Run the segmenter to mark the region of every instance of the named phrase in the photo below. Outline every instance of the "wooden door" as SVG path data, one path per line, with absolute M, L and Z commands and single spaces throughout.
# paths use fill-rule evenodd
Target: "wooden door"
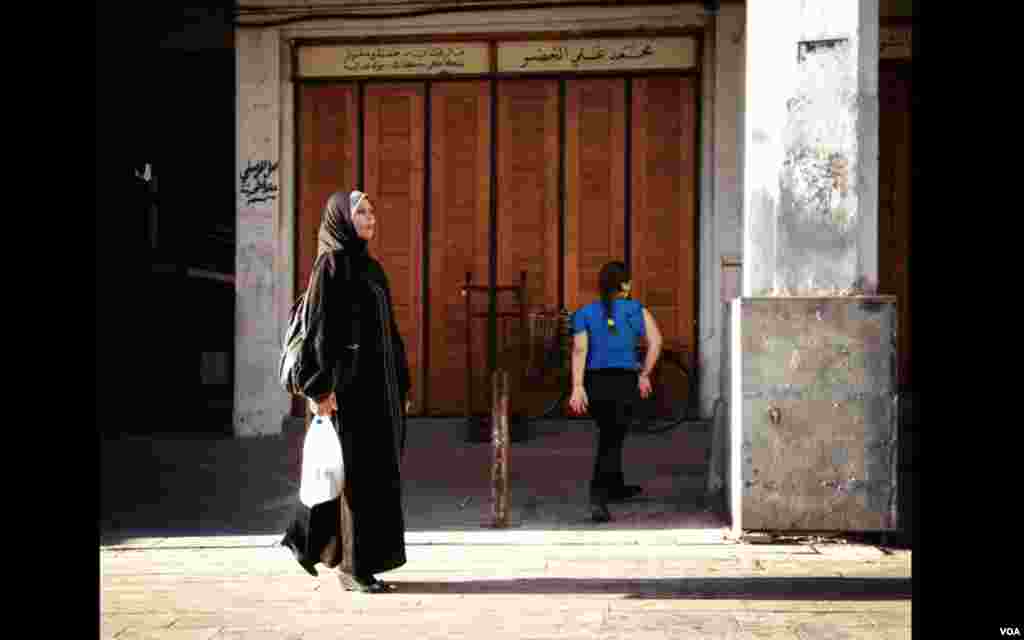
M 906 64 L 880 67 L 879 84 L 880 112 L 879 139 L 880 146 L 879 163 L 879 293 L 897 296 L 897 322 L 898 378 L 901 388 L 912 388 L 911 352 L 912 338 L 910 330 L 912 293 L 910 286 L 911 249 L 910 244 L 911 212 L 911 92 L 910 67 Z
M 625 260 L 625 152 L 626 128 L 625 79 L 567 80 L 566 105 L 566 178 L 565 305 L 570 312 L 600 297 L 598 275 L 603 264 L 611 260 Z
M 380 261 L 388 276 L 397 323 L 406 347 L 412 383 L 413 413 L 419 413 L 423 405 L 422 381 L 423 321 L 422 281 L 424 190 L 424 87 L 422 83 L 369 84 L 365 89 L 364 143 L 365 191 L 373 201 L 377 218 L 377 232 L 369 247 L 371 254 Z
M 498 204 L 497 237 L 497 278 L 499 286 L 519 284 L 522 270 L 526 272 L 526 294 L 528 311 L 554 311 L 558 304 L 560 233 L 559 149 L 560 139 L 559 82 L 553 79 L 512 79 L 498 82 L 497 200 Z M 512 412 L 529 411 L 535 400 L 520 386 L 522 369 L 526 365 L 528 332 L 519 319 L 512 316 L 500 322 L 498 334 L 499 366 L 511 371 Z M 514 313 L 517 308 L 514 295 L 506 293 L 500 296 L 499 312 Z
M 407 347 L 413 382 L 414 413 L 457 416 L 466 410 L 465 378 L 467 347 L 476 379 L 473 411 L 488 411 L 486 319 L 476 319 L 473 346 L 465 343 L 465 301 L 459 289 L 468 271 L 478 285 L 488 282 L 491 240 L 489 230 L 492 198 L 497 200 L 496 262 L 499 285 L 518 284 L 520 272 L 526 270 L 529 310 L 552 312 L 562 303 L 571 311 L 597 297 L 597 273 L 605 261 L 625 258 L 629 243 L 637 297 L 654 312 L 668 339 L 694 347 L 696 338 L 696 84 L 693 78 L 661 76 L 635 79 L 595 78 L 566 80 L 564 113 L 560 112 L 559 79 L 499 79 L 497 113 L 491 114 L 490 80 L 432 82 L 430 112 L 431 184 L 425 185 L 426 88 L 423 82 L 369 83 L 365 88 L 363 134 L 364 184 L 356 184 L 358 137 L 357 93 L 354 84 L 304 85 L 299 89 L 299 158 L 296 286 L 304 289 L 316 248 L 316 235 L 325 201 L 332 191 L 362 188 L 375 200 L 379 232 L 369 248 L 389 275 L 400 330 Z M 517 317 L 499 323 L 499 354 L 514 351 L 522 337 Z M 516 297 L 502 292 L 498 311 L 516 312 Z M 477 311 L 486 311 L 486 295 L 477 296 Z M 497 118 L 498 140 L 491 140 L 492 117 Z M 424 252 L 429 250 L 429 273 L 423 273 Z M 627 106 L 627 82 L 632 82 L 632 103 Z M 430 220 L 425 219 L 425 196 L 430 198 Z M 627 192 L 632 223 L 627 229 Z M 561 238 L 562 204 L 566 237 Z M 493 176 L 498 193 L 490 193 Z M 627 162 L 627 140 L 633 151 Z
M 324 207 L 329 196 L 336 191 L 349 191 L 355 187 L 357 171 L 357 154 L 358 116 L 356 87 L 352 84 L 333 84 L 329 85 L 300 85 L 298 91 L 299 124 L 298 128 L 299 162 L 297 183 L 298 203 L 295 234 L 296 277 L 294 285 L 296 297 L 306 289 L 317 250 L 317 237 Z M 300 417 L 305 415 L 304 401 L 300 398 L 293 400 L 292 415 Z
M 491 196 L 491 108 L 490 85 L 489 81 L 452 81 L 433 83 L 431 90 L 431 191 L 429 303 L 430 332 L 428 376 L 429 386 L 426 412 L 435 415 L 459 415 L 466 411 L 467 340 L 466 321 L 473 322 L 470 374 L 474 375 L 473 387 L 481 392 L 473 395 L 482 397 L 487 386 L 485 361 L 487 322 L 466 318 L 465 298 L 459 293 L 468 271 L 476 284 L 487 284 L 489 269 L 489 231 Z M 486 295 L 475 294 L 477 311 L 486 309 Z M 473 410 L 484 411 L 486 403 L 480 402 Z
M 632 163 L 631 170 L 632 200 L 631 221 L 632 269 L 635 295 L 654 315 L 665 337 L 667 349 L 675 344 L 696 350 L 697 250 L 696 236 L 697 218 L 696 178 L 697 174 L 697 121 L 696 117 L 697 79 L 693 77 L 660 76 L 634 79 L 632 93 Z

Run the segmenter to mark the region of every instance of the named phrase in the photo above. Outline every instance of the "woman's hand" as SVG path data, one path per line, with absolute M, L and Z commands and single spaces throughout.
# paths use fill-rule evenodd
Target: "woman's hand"
M 309 407 L 311 412 L 315 415 L 329 417 L 332 413 L 337 411 L 338 407 L 335 393 L 333 392 L 326 396 L 322 402 L 318 402 L 310 397 L 309 402 Z
M 572 375 L 571 379 L 573 386 L 569 404 L 571 411 L 577 415 L 581 415 L 588 410 L 588 399 L 583 384 L 585 377 L 585 366 L 589 344 L 587 331 L 579 331 L 573 336 L 572 362 L 571 367 Z
M 652 392 L 652 388 L 649 375 L 641 373 L 638 380 L 638 386 L 641 397 L 645 399 L 650 396 Z
M 573 388 L 569 403 L 571 409 L 575 414 L 580 415 L 584 414 L 588 408 L 588 398 L 585 390 L 581 385 Z

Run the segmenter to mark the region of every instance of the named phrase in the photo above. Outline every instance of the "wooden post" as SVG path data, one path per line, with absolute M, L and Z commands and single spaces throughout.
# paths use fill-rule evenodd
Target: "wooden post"
M 521 344 L 521 360 L 520 367 L 525 366 L 528 359 L 529 349 L 527 323 L 527 302 L 526 298 L 527 286 L 527 272 L 523 269 L 520 274 L 519 296 L 520 330 L 519 337 Z
M 472 275 L 472 271 L 467 271 L 465 284 L 462 294 L 465 298 L 466 320 L 465 336 L 466 338 L 466 385 L 465 412 L 467 424 L 467 429 L 471 429 L 471 422 L 473 418 L 473 382 L 472 377 L 473 373 L 472 362 L 472 325 L 473 319 L 471 299 Z
M 491 526 L 498 528 L 508 527 L 509 488 L 509 476 L 508 467 L 509 445 L 508 404 L 509 393 L 508 374 L 503 368 L 493 372 L 492 421 L 492 439 L 494 455 L 492 469 L 493 501 L 493 519 Z

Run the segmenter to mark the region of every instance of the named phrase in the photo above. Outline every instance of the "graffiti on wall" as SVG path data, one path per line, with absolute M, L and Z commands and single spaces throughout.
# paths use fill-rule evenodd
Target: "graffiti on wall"
M 278 163 L 267 160 L 262 160 L 254 162 L 250 160 L 240 175 L 240 184 L 239 191 L 246 205 L 250 206 L 271 201 L 277 198 L 278 187 L 275 182 Z

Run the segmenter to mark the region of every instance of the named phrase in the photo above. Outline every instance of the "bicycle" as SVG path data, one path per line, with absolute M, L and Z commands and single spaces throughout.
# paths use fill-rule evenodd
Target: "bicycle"
M 557 315 L 549 313 L 532 314 L 527 360 L 519 371 L 518 408 L 523 420 L 530 421 L 569 417 L 568 402 L 571 392 L 571 361 L 572 337 L 568 322 L 568 314 L 564 309 Z M 638 393 L 633 407 L 630 431 L 649 434 L 664 433 L 695 417 L 696 411 L 696 369 L 692 352 L 677 343 L 668 343 L 663 347 L 659 360 L 651 374 L 652 392 L 648 398 L 641 398 Z M 638 362 L 643 362 L 646 352 L 646 344 L 637 347 Z

